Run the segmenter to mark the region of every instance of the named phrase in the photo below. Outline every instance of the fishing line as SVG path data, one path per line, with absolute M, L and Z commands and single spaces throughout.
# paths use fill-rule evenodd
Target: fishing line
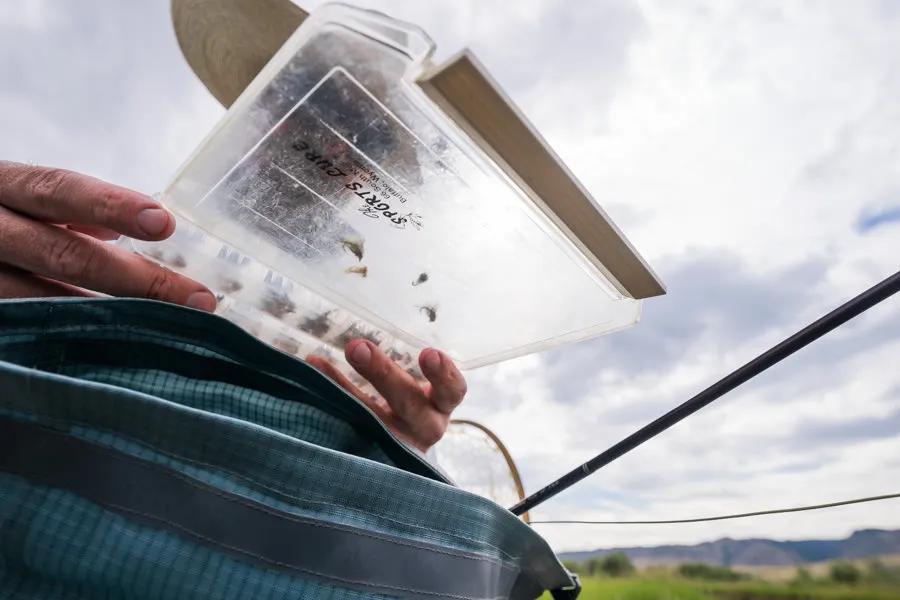
M 662 520 L 627 520 L 621 521 L 577 520 L 532 520 L 530 524 L 588 524 L 611 525 L 646 525 L 694 523 L 725 520 L 767 515 L 817 510 L 855 504 L 900 498 L 900 493 L 889 494 L 832 502 L 823 504 L 749 512 L 706 517 Z
M 509 509 L 513 514 L 520 515 L 573 485 L 667 429 L 831 331 L 896 293 L 900 290 L 900 272 L 897 272 L 819 319 L 752 360 L 669 412 L 635 432 L 590 460 L 551 483 Z

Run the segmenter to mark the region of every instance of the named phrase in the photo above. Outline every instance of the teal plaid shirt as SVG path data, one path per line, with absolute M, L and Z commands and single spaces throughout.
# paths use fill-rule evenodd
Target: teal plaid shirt
M 217 316 L 151 301 L 65 299 L 0 303 L 0 598 L 350 598 L 375 597 L 485 599 L 534 597 L 548 589 L 571 596 L 574 583 L 536 532 L 501 507 L 450 485 L 439 472 L 402 444 L 365 407 L 310 366 L 269 347 Z

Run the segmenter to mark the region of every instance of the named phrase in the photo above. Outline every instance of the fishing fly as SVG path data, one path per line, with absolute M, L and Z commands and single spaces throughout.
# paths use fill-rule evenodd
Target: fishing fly
M 429 322 L 435 322 L 437 318 L 437 307 L 432 305 L 426 305 L 424 306 L 420 306 L 419 309 L 427 318 Z
M 280 320 L 288 314 L 293 313 L 296 309 L 296 304 L 283 292 L 269 289 L 266 292 L 261 302 L 261 309 Z
M 300 329 L 313 336 L 320 338 L 326 334 L 330 327 L 330 316 L 332 311 L 328 311 L 312 317 L 305 317 L 299 325 Z
M 364 243 L 362 240 L 342 239 L 341 244 L 344 250 L 350 253 L 357 258 L 358 262 L 362 260 L 364 255 Z

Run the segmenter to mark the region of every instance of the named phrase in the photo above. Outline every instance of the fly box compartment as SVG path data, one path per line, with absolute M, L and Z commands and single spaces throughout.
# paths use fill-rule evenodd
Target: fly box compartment
M 639 319 L 641 299 L 663 293 L 662 285 L 634 250 L 467 51 L 440 66 L 431 63 L 433 43 L 420 29 L 373 12 L 331 3 L 312 13 L 272 57 L 161 194 L 162 203 L 179 217 L 174 237 L 161 243 L 131 242 L 135 251 L 208 285 L 221 299 L 217 312 L 285 351 L 300 356 L 319 353 L 340 362 L 346 341 L 367 337 L 416 376 L 418 351 L 429 346 L 442 349 L 466 369 L 627 327 Z

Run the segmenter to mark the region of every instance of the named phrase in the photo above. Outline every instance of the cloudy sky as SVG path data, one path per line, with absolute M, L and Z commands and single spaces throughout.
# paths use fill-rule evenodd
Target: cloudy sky
M 460 415 L 481 419 L 505 439 L 523 471 L 526 487 L 532 491 L 655 417 L 900 266 L 900 4 L 887 0 L 866 2 L 526 0 L 513 3 L 491 0 L 380 1 L 362 3 L 419 24 L 435 36 L 441 57 L 469 45 L 668 284 L 669 295 L 646 302 L 643 321 L 628 331 L 471 372 L 471 393 Z M 886 303 L 535 511 L 535 518 L 657 519 L 685 517 L 788 506 L 900 491 L 900 303 L 900 299 Z M 157 191 L 223 112 L 180 58 L 165 1 L 24 0 L 0 3 L 0 158 L 69 167 L 145 191 Z M 862 527 L 900 527 L 900 505 L 896 501 L 784 517 L 664 527 L 540 526 L 556 549 L 700 541 L 722 537 L 840 537 Z

